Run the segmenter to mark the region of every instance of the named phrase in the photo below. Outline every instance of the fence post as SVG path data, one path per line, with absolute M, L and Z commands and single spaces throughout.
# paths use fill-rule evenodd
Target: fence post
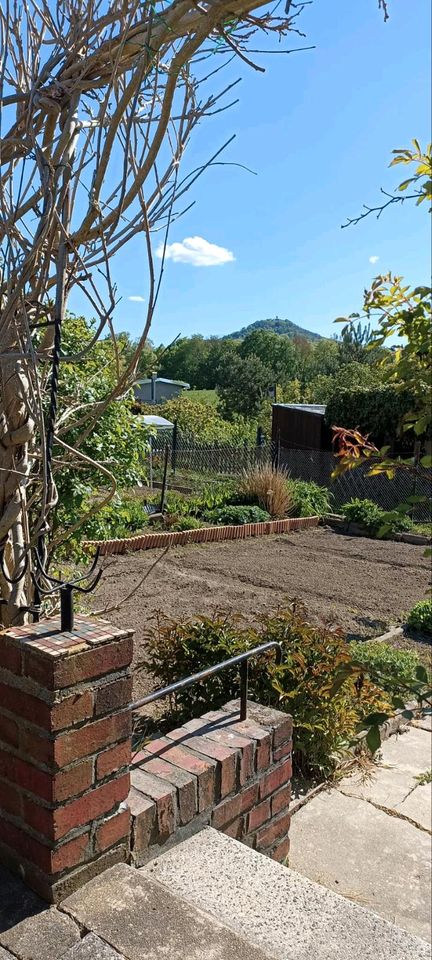
M 179 421 L 175 420 L 173 429 L 172 440 L 172 445 L 171 466 L 172 472 L 174 476 L 176 472 L 177 458 L 178 428 L 178 422 Z
M 279 470 L 280 464 L 280 453 L 281 449 L 280 432 L 280 428 L 278 428 L 277 433 L 276 448 L 273 454 L 272 462 L 274 470 Z
M 416 440 L 414 444 L 414 467 L 416 471 L 414 478 L 412 492 L 412 496 L 416 496 L 418 487 L 418 471 L 420 463 L 421 451 L 421 440 Z M 412 509 L 410 512 L 413 522 L 415 518 L 416 504 L 413 502 Z
M 258 425 L 256 438 L 257 456 L 258 464 L 264 459 L 264 454 L 265 438 L 263 428 Z

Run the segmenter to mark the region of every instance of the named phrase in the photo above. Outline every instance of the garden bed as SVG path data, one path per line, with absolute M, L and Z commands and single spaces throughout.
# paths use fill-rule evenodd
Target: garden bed
M 93 609 L 111 608 L 136 587 L 138 591 L 116 611 L 109 612 L 106 617 L 115 624 L 134 628 L 136 641 L 136 662 L 145 661 L 147 637 L 158 610 L 175 619 L 201 614 L 212 616 L 216 610 L 231 610 L 247 615 L 274 610 L 288 598 L 298 597 L 304 600 L 311 616 L 340 624 L 351 638 L 376 637 L 383 633 L 388 625 L 402 621 L 415 602 L 425 595 L 430 577 L 430 560 L 424 557 L 424 548 L 390 541 L 342 537 L 324 526 L 281 535 L 205 544 L 174 545 L 156 567 L 150 578 L 138 587 L 154 558 L 145 552 L 108 557 L 104 560 L 105 571 L 95 596 L 91 598 Z M 144 669 L 134 675 L 134 692 L 138 698 L 153 687 Z

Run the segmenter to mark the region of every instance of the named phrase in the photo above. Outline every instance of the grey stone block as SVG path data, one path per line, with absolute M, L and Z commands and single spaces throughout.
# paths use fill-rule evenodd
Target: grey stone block
M 124 960 L 126 959 L 92 932 L 77 944 L 64 956 L 63 960 Z
M 71 918 L 61 913 L 55 908 L 49 908 L 35 915 L 30 915 L 15 925 L 0 933 L 0 945 L 10 951 L 21 960 L 60 960 L 68 949 L 81 939 L 78 928 Z
M 218 921 L 185 902 L 141 872 L 124 864 L 110 869 L 65 900 L 61 906 L 87 929 L 91 930 L 129 960 L 216 960 L 269 960 L 268 954 L 241 938 Z
M 212 829 L 206 829 L 138 871 L 156 879 L 169 890 L 194 906 L 221 920 L 236 933 L 267 952 L 275 960 L 430 960 L 430 947 L 426 942 L 409 934 L 355 903 L 336 894 Z M 326 832 L 326 821 L 321 819 L 320 830 Z

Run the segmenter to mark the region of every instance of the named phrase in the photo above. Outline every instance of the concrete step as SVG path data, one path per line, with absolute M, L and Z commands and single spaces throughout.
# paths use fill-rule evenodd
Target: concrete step
M 91 931 L 90 935 L 72 948 L 62 960 L 272 960 L 272 956 L 258 946 L 251 944 L 217 918 L 208 916 L 198 907 L 187 902 L 146 874 L 122 863 L 110 869 L 90 882 L 62 903 L 61 908 L 86 931 Z
M 237 841 L 208 827 L 137 871 L 141 877 L 156 880 L 168 891 L 192 907 L 202 910 L 275 960 L 392 960 L 430 960 L 430 945 L 383 919 L 372 912 L 248 848 Z

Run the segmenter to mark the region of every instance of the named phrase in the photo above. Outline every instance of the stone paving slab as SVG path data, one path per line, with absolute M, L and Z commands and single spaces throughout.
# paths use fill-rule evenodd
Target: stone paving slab
M 78 944 L 71 948 L 64 957 L 63 960 L 124 960 L 124 957 L 114 950 L 97 936 L 91 932 Z M 2 959 L 0 954 L 0 960 Z
M 421 729 L 432 731 L 432 715 L 428 715 L 420 718 L 417 720 L 413 721 L 413 725 Z
M 418 784 L 415 788 L 396 808 L 402 815 L 408 817 L 425 828 L 431 830 L 432 826 L 432 784 L 426 784 L 422 785 Z
M 431 768 L 431 735 L 426 730 L 410 727 L 407 733 L 391 737 L 381 745 L 381 761 L 371 769 L 370 775 L 366 777 L 362 771 L 340 781 L 339 787 L 344 794 L 368 800 L 410 817 L 427 830 L 431 830 L 432 818 L 432 790 L 430 785 L 426 786 L 426 790 L 420 790 L 415 777 Z
M 21 960 L 60 960 L 68 948 L 80 939 L 80 933 L 75 923 L 68 917 L 59 912 L 55 907 L 35 916 L 27 918 L 9 930 L 0 934 L 0 944 L 11 951 Z
M 134 868 L 122 864 L 112 868 L 90 882 L 63 902 L 62 907 L 78 922 L 101 937 L 128 960 L 269 960 L 268 954 L 244 941 L 220 922 L 181 900 L 152 879 Z M 209 875 L 207 883 L 213 882 Z
M 64 957 L 65 952 L 81 939 L 79 929 L 73 921 L 55 908 L 51 908 L 34 893 L 26 887 L 20 879 L 4 869 L 0 867 L 0 960 L 9 959 L 10 953 L 22 960 L 59 960 Z M 2 947 L 6 951 L 5 958 L 1 952 Z
M 15 960 L 15 959 L 10 952 L 5 950 L 1 947 L 0 948 L 0 960 Z
M 211 828 L 207 828 L 150 863 L 139 871 L 140 875 L 157 878 L 165 887 L 188 902 L 221 920 L 234 931 L 264 949 L 276 960 L 430 960 L 430 945 L 390 924 L 374 913 L 334 893 Z M 322 818 L 315 836 L 326 833 L 326 820 Z M 301 810 L 293 819 L 301 815 Z
M 363 800 L 333 790 L 320 794 L 294 815 L 290 831 L 291 843 L 289 861 L 291 867 L 318 883 L 374 911 L 400 927 L 427 940 L 431 937 L 430 897 L 431 885 L 431 838 L 428 833 L 395 816 L 391 816 Z

